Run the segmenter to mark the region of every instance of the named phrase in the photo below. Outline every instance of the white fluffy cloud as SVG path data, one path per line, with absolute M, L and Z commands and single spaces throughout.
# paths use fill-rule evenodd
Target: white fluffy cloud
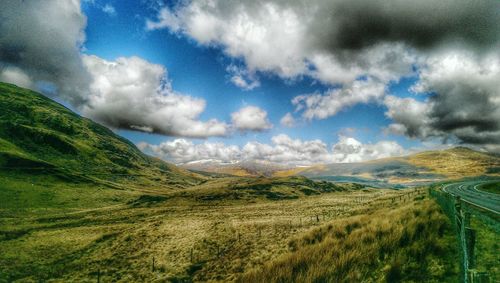
M 247 106 L 242 108 L 238 111 L 231 114 L 232 126 L 241 131 L 263 131 L 271 129 L 273 126 L 269 121 L 267 117 L 267 112 L 259 107 L 253 106 Z
M 228 66 L 226 70 L 227 70 L 230 76 L 230 81 L 235 85 L 240 88 L 244 90 L 251 90 L 255 88 L 260 86 L 260 82 L 257 77 L 255 73 L 251 72 L 250 72 L 244 68 L 239 67 L 235 65 L 232 65 Z
M 405 153 L 404 149 L 398 144 L 392 141 L 381 141 L 375 144 L 363 144 L 353 138 L 340 136 L 339 142 L 331 146 L 331 150 L 325 143 L 320 140 L 312 140 L 306 141 L 299 139 L 293 139 L 286 135 L 281 134 L 271 138 L 271 144 L 266 144 L 253 141 L 247 143 L 242 147 L 231 145 L 227 146 L 222 143 L 216 143 L 206 142 L 198 144 L 182 139 L 178 139 L 164 142 L 158 145 L 152 145 L 144 142 L 138 144 L 139 148 L 147 153 L 151 153 L 163 159 L 177 163 L 184 163 L 201 160 L 211 159 L 223 162 L 230 162 L 250 160 L 257 161 L 267 161 L 281 164 L 294 165 L 309 165 L 323 163 L 348 162 L 356 162 L 393 156 L 398 156 Z
M 228 162 L 241 159 L 241 149 L 237 146 L 227 146 L 222 143 L 213 143 L 207 142 L 199 144 L 195 144 L 191 141 L 184 139 L 177 139 L 164 142 L 158 145 L 153 145 L 142 142 L 137 145 L 142 150 L 178 164 L 192 161 L 212 159 L 218 160 L 224 162 Z
M 169 85 L 166 76 L 166 69 L 162 66 L 150 63 L 137 57 L 119 58 L 115 61 L 107 61 L 96 56 L 82 55 L 81 50 L 85 37 L 86 18 L 81 9 L 81 3 L 77 0 L 61 1 L 55 0 L 22 2 L 9 0 L 0 2 L 0 80 L 26 87 L 35 87 L 39 81 L 54 87 L 55 93 L 82 111 L 82 114 L 111 127 L 158 133 L 166 135 L 204 138 L 211 136 L 226 136 L 227 125 L 214 119 L 200 122 L 199 117 L 205 108 L 205 100 L 177 93 Z M 90 1 L 98 8 L 111 15 L 115 15 L 116 11 L 111 4 L 101 5 Z
M 351 0 L 313 1 L 283 1 L 279 0 L 249 1 L 193 0 L 160 9 L 156 19 L 147 21 L 146 27 L 150 30 L 167 28 L 173 32 L 188 36 L 203 45 L 220 47 L 228 56 L 243 60 L 250 74 L 271 73 L 286 79 L 292 79 L 309 76 L 337 88 L 322 94 L 311 94 L 296 97 L 293 102 L 305 119 L 323 119 L 358 103 L 385 102 L 388 108 L 387 116 L 395 120 L 390 130 L 414 137 L 423 138 L 430 136 L 455 137 L 463 143 L 491 145 L 500 142 L 500 127 L 498 123 L 498 86 L 495 82 L 498 77 L 498 48 L 500 41 L 500 18 L 498 14 L 500 2 L 492 0 L 470 1 L 465 0 L 419 1 Z M 414 99 L 384 99 L 384 91 L 364 92 L 353 87 L 366 83 L 360 78 L 367 78 L 376 84 L 383 85 L 407 75 L 414 75 L 417 69 L 421 81 L 414 89 L 435 93 L 427 102 L 419 102 Z M 242 76 L 233 76 L 233 82 L 243 88 L 251 86 Z M 413 117 L 404 117 L 403 111 L 397 109 L 398 105 L 408 110 Z M 417 113 L 425 112 L 421 122 L 415 117 Z
M 292 102 L 296 107 L 296 111 L 302 111 L 302 116 L 308 120 L 317 119 L 324 119 L 334 115 L 340 111 L 359 103 L 366 103 L 378 101 L 385 95 L 385 84 L 371 79 L 359 80 L 345 86 L 343 88 L 333 89 L 324 94 L 315 94 L 301 95 L 293 98 Z
M 288 112 L 281 118 L 280 123 L 282 126 L 289 127 L 294 127 L 296 125 L 296 121 L 292 114 Z
M 335 44 L 329 45 L 327 35 L 338 30 L 339 34 L 335 34 L 337 41 L 343 42 L 343 27 L 347 26 L 344 17 L 333 17 L 324 13 L 328 11 L 343 10 L 344 1 L 295 1 L 291 2 L 277 1 L 254 2 L 250 1 L 235 1 L 234 2 L 199 0 L 185 3 L 172 8 L 163 8 L 159 12 L 156 20 L 148 20 L 145 27 L 149 30 L 168 28 L 173 32 L 185 34 L 202 44 L 221 46 L 229 56 L 244 59 L 247 67 L 252 73 L 256 71 L 271 72 L 287 79 L 308 75 L 327 83 L 349 83 L 361 76 L 373 76 L 380 80 L 387 81 L 411 72 L 411 65 L 414 60 L 404 44 L 380 40 L 369 46 L 352 51 L 332 52 Z
M 275 73 L 284 78 L 292 78 L 303 75 L 309 75 L 327 83 L 349 83 L 361 76 L 371 76 L 383 81 L 397 79 L 402 75 L 410 73 L 415 57 L 414 49 L 427 50 L 451 41 L 479 48 L 489 48 L 498 45 L 500 21 L 497 14 L 499 4 L 492 0 L 470 2 L 466 0 L 445 0 L 438 3 L 432 0 L 387 2 L 383 0 L 283 1 L 278 0 L 250 1 L 192 0 L 170 7 L 161 8 L 156 19 L 145 22 L 148 30 L 167 28 L 173 32 L 185 34 L 201 44 L 220 46 L 229 56 L 244 59 L 248 69 Z
M 206 102 L 202 99 L 180 94 L 172 90 L 166 78 L 166 69 L 160 65 L 150 63 L 138 57 L 119 58 L 115 61 L 107 61 L 98 57 L 83 55 L 83 61 L 92 78 L 89 100 L 82 108 L 82 113 L 87 116 L 112 127 L 159 133 L 164 135 L 202 138 L 212 136 L 225 136 L 227 129 L 227 125 L 214 119 L 207 121 L 200 121 L 199 116 L 204 111 Z
M 405 154 L 405 150 L 397 143 L 393 141 L 380 141 L 374 144 L 363 144 L 351 137 L 341 136 L 340 135 L 339 142 L 332 146 L 332 151 L 334 155 L 334 159 L 340 162 L 346 162 L 348 163 L 383 158 L 394 156 L 400 156 Z

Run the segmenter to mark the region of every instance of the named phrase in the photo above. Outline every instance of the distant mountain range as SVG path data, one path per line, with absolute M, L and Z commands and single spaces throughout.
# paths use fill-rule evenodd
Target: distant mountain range
M 316 179 L 340 182 L 355 182 L 383 186 L 390 184 L 419 184 L 447 179 L 488 175 L 500 175 L 500 156 L 477 151 L 464 147 L 457 147 L 452 149 L 433 151 L 426 151 L 403 157 L 387 158 L 357 163 L 341 163 L 317 165 L 306 167 L 299 167 L 285 166 L 268 162 L 247 161 L 231 163 L 224 163 L 214 160 L 208 160 L 185 164 L 181 167 L 192 170 L 243 176 L 294 176 L 298 175 Z
M 297 167 L 257 160 L 253 161 L 248 160 L 231 162 L 225 162 L 212 159 L 202 160 L 190 162 L 180 165 L 183 168 L 194 171 L 198 171 L 229 175 L 244 177 L 261 176 L 271 177 L 280 172 L 291 170 Z

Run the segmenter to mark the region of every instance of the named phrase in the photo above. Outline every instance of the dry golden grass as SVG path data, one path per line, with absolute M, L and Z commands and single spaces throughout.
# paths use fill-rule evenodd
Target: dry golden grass
M 408 157 L 409 162 L 414 165 L 429 168 L 431 172 L 444 175 L 450 178 L 460 178 L 468 176 L 478 176 L 486 174 L 488 172 L 488 168 L 496 168 L 500 167 L 500 158 L 483 153 L 474 151 L 464 148 L 455 148 L 455 149 L 436 151 L 429 151 L 415 154 Z
M 440 211 L 437 205 L 429 200 L 405 205 L 396 209 L 380 209 L 370 213 L 333 221 L 295 239 L 289 242 L 291 251 L 278 259 L 267 263 L 261 268 L 248 272 L 237 280 L 241 282 L 403 282 L 456 282 L 458 278 L 458 264 L 455 260 L 454 237 L 447 219 Z
M 273 201 L 260 198 L 200 200 L 198 196 L 208 190 L 217 193 L 223 185 L 236 180 L 228 178 L 175 194 L 166 193 L 161 197 L 146 198 L 142 201 L 105 207 L 97 209 L 55 213 L 35 216 L 3 218 L 0 224 L 0 230 L 13 226 L 16 230 L 8 234 L 8 239 L 0 240 L 0 281 L 26 281 L 49 280 L 56 282 L 76 281 L 81 282 L 95 281 L 99 269 L 102 282 L 130 282 L 145 281 L 149 282 L 182 281 L 234 281 L 244 273 L 289 252 L 289 242 L 298 235 L 333 220 L 366 213 L 385 207 L 398 207 L 402 201 L 399 196 L 408 192 L 388 190 L 364 190 L 328 193 L 295 199 Z M 407 202 L 413 197 L 406 196 Z M 153 257 L 155 262 L 155 267 L 153 272 Z

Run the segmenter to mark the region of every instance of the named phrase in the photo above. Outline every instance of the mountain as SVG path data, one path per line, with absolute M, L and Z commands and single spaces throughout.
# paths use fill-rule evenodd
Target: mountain
M 111 130 L 77 114 L 63 106 L 38 93 L 9 84 L 0 82 L 0 176 L 7 177 L 17 175 L 36 176 L 45 176 L 71 182 L 80 182 L 100 184 L 117 187 L 142 187 L 146 185 L 162 188 L 182 188 L 203 182 L 204 177 L 143 154 L 133 143 L 115 134 Z
M 487 175 L 500 175 L 500 157 L 496 155 L 480 152 L 464 147 L 457 147 L 445 150 L 427 151 L 403 157 L 388 158 L 358 163 L 346 163 L 319 165 L 292 171 L 292 174 L 304 176 L 316 179 L 335 181 L 344 181 L 366 183 L 373 185 L 385 186 L 389 184 L 417 184 L 449 179 Z M 283 176 L 287 172 L 281 172 Z
M 269 177 L 274 176 L 278 172 L 286 171 L 294 168 L 291 166 L 283 165 L 265 161 L 259 161 L 257 160 L 253 161 L 247 160 L 231 162 L 222 162 L 224 161 L 209 159 L 211 160 L 203 160 L 190 162 L 180 165 L 183 168 L 194 171 L 207 172 L 212 173 L 245 177 L 253 177 L 264 176 Z

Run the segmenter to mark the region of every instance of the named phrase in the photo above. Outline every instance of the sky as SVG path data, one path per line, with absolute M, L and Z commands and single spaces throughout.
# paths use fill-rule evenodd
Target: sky
M 7 0 L 0 3 L 0 80 L 39 91 L 82 115 L 102 124 L 135 143 L 143 151 L 177 164 L 208 159 L 229 162 L 244 160 L 261 160 L 293 165 L 360 161 L 407 154 L 417 151 L 461 145 L 492 152 L 500 152 L 500 2 L 493 0 L 468 1 L 464 0 L 423 1 L 391 0 L 292 0 L 244 1 L 198 0 L 186 1 L 42 0 L 23 1 Z

